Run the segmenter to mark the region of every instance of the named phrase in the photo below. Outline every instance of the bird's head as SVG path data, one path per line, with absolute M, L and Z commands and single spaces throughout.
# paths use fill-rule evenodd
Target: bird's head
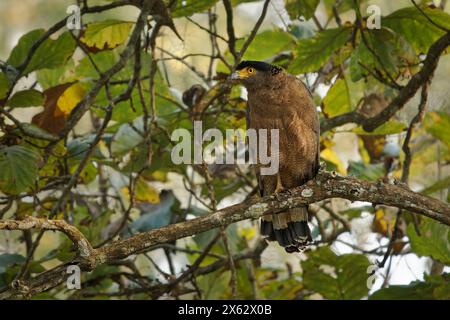
M 268 77 L 272 77 L 276 75 L 282 71 L 281 68 L 262 61 L 243 61 L 238 64 L 235 72 L 231 74 L 230 79 L 242 83 L 245 87 L 258 86 L 263 84 L 267 82 Z

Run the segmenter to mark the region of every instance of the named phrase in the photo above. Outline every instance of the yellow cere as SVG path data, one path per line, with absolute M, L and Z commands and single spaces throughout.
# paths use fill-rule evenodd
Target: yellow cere
M 243 69 L 237 71 L 239 75 L 239 78 L 244 79 L 242 78 L 247 78 L 254 74 L 255 73 L 255 69 L 251 67 L 247 67 Z

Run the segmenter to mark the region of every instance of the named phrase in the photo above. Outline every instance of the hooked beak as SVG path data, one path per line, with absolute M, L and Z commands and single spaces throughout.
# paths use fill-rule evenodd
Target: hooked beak
M 233 80 L 237 80 L 241 79 L 239 72 L 240 71 L 236 71 L 234 72 L 230 75 L 230 79 Z

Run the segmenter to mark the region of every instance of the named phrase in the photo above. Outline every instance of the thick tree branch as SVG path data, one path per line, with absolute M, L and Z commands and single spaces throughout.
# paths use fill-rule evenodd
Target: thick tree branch
M 370 182 L 348 177 L 344 177 L 327 172 L 320 172 L 316 179 L 309 182 L 305 185 L 275 196 L 267 197 L 262 200 L 255 198 L 250 199 L 244 202 L 195 219 L 161 228 L 126 239 L 98 249 L 99 258 L 101 262 L 124 258 L 132 254 L 146 249 L 156 244 L 171 241 L 203 232 L 216 227 L 225 226 L 246 219 L 255 219 L 264 215 L 276 213 L 287 209 L 309 204 L 329 198 L 341 198 L 356 201 L 366 201 L 375 204 L 382 204 L 403 209 L 429 217 L 450 226 L 450 205 L 412 191 L 404 184 L 392 184 L 380 182 Z
M 74 243 L 77 252 L 80 258 L 89 260 L 93 255 L 93 249 L 89 242 L 81 232 L 76 228 L 63 220 L 49 220 L 45 218 L 39 218 L 28 216 L 21 220 L 0 220 L 0 230 L 29 230 L 34 229 L 60 231 L 67 235 L 70 240 Z
M 90 256 L 80 261 L 74 262 L 86 271 L 90 271 L 102 264 L 109 263 L 136 254 L 150 250 L 156 245 L 172 241 L 247 219 L 255 219 L 267 214 L 273 214 L 287 209 L 305 205 L 331 198 L 341 198 L 353 201 L 365 201 L 375 204 L 381 204 L 395 207 L 426 216 L 450 226 L 450 205 L 435 199 L 412 191 L 403 183 L 370 182 L 342 176 L 335 173 L 321 171 L 315 179 L 302 186 L 274 196 L 266 197 L 262 199 L 252 198 L 240 204 L 234 205 L 204 216 L 194 219 L 138 234 L 130 238 L 114 242 L 106 246 L 92 250 L 87 246 L 86 252 L 90 252 Z M 4 299 L 18 296 L 26 296 L 47 290 L 61 283 L 67 276 L 61 272 L 61 266 L 39 275 L 21 285 L 20 290 L 16 288 L 10 288 L 0 294 L 0 299 Z M 65 222 L 57 222 L 53 220 L 37 220 L 28 220 L 28 223 L 6 220 L 1 223 L 10 226 L 15 223 L 28 228 L 40 228 L 52 230 L 60 230 L 68 234 L 74 242 L 84 238 L 80 233 L 69 228 Z M 43 281 L 43 277 L 50 279 L 52 273 L 57 280 Z

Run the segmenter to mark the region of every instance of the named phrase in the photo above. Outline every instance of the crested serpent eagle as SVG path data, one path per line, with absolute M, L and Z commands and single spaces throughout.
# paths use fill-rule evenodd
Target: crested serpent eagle
M 247 129 L 251 128 L 257 130 L 266 128 L 269 133 L 271 129 L 278 129 L 279 139 L 279 171 L 273 175 L 261 175 L 261 165 L 258 158 L 255 168 L 261 196 L 266 196 L 299 186 L 316 176 L 319 167 L 319 121 L 317 111 L 310 93 L 306 86 L 298 79 L 281 68 L 264 62 L 256 61 L 242 61 L 230 77 L 244 86 L 248 92 L 247 115 Z M 271 241 L 277 241 L 288 252 L 297 252 L 306 246 L 311 239 L 310 230 L 308 226 L 308 212 L 306 206 L 290 209 L 281 213 L 264 216 L 261 220 L 260 230 L 262 236 Z M 272 139 L 268 138 L 268 145 Z

